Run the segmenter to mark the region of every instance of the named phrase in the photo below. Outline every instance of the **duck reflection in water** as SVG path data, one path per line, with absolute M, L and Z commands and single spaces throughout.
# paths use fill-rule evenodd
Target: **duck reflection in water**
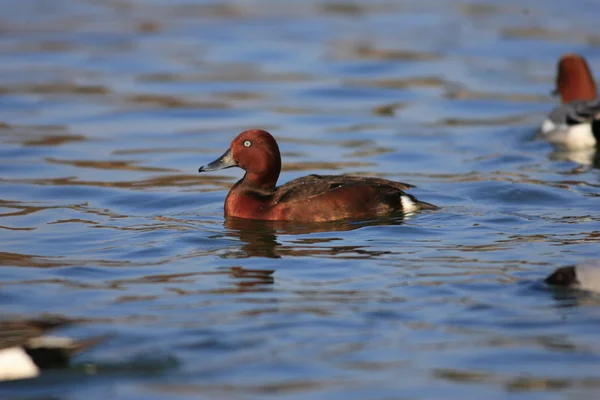
M 592 169 L 600 169 L 600 154 L 596 148 L 591 148 L 574 151 L 559 149 L 554 149 L 549 155 L 549 159 L 553 161 L 567 161 L 579 164 L 579 166 L 573 170 L 573 173 L 581 173 L 586 172 Z
M 232 267 L 228 270 L 229 276 L 236 280 L 236 292 L 264 291 L 269 290 L 265 287 L 274 283 L 273 273 L 275 272 L 274 270 L 260 269 L 249 269 L 241 267 Z
M 317 256 L 321 257 L 342 256 L 346 258 L 357 258 L 376 257 L 391 252 L 370 250 L 365 246 L 336 246 L 331 243 L 342 241 L 341 237 L 335 235 L 335 232 L 350 231 L 368 226 L 387 225 L 402 225 L 405 217 L 399 217 L 357 222 L 353 221 L 337 221 L 325 223 L 300 223 L 288 221 L 264 221 L 230 217 L 225 220 L 225 236 L 242 242 L 241 247 L 229 253 L 227 257 L 243 258 L 254 257 L 279 258 L 283 256 Z M 300 235 L 309 235 L 313 233 L 328 233 L 332 233 L 326 237 L 320 236 L 296 237 Z M 283 244 L 278 241 L 278 237 L 287 239 L 292 244 Z

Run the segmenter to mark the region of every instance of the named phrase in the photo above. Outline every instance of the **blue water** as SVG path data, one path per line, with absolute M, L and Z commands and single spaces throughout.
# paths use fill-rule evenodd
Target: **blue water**
M 545 289 L 539 282 L 556 267 L 597 259 L 600 239 L 600 175 L 594 153 L 560 153 L 534 138 L 536 127 L 557 101 L 550 97 L 557 59 L 563 52 L 581 52 L 600 75 L 600 36 L 597 29 L 600 2 L 583 0 L 578 6 L 560 0 L 498 1 L 313 1 L 24 0 L 0 3 L 0 313 L 5 317 L 35 317 L 47 312 L 86 321 L 58 333 L 80 337 L 111 334 L 103 344 L 75 359 L 71 369 L 52 371 L 35 380 L 0 384 L 2 399 L 266 399 L 531 399 L 596 398 L 600 385 L 600 302 L 593 297 Z M 283 157 L 282 182 L 311 173 L 360 173 L 417 184 L 411 193 L 443 209 L 394 220 L 312 227 L 223 221 L 223 203 L 229 188 L 243 173 L 235 169 L 199 176 L 197 168 L 221 155 L 238 132 L 251 128 L 267 129 L 278 139 Z

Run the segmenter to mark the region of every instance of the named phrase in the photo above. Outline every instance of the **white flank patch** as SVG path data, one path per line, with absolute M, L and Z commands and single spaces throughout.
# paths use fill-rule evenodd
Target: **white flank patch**
M 555 124 L 549 119 L 545 119 L 542 124 L 541 128 L 541 132 L 545 135 L 546 135 L 551 132 L 557 128 Z
M 554 145 L 570 150 L 576 150 L 594 147 L 597 141 L 593 135 L 591 123 L 583 123 L 569 126 L 565 125 L 557 125 L 548 119 L 546 119 L 542 124 L 541 131 L 545 139 Z
M 581 283 L 577 286 L 581 289 L 595 292 L 600 293 L 600 267 L 596 266 L 577 266 L 576 269 L 576 277 L 579 283 Z
M 39 347 L 48 348 L 68 348 L 72 346 L 74 341 L 70 338 L 66 337 L 48 336 L 43 336 L 30 339 L 27 343 L 26 347 L 31 348 L 41 348 Z
M 0 381 L 22 379 L 37 377 L 39 374 L 39 369 L 25 351 L 19 347 L 13 347 L 0 350 Z
M 417 205 L 410 197 L 406 196 L 402 196 L 400 197 L 402 208 L 404 213 L 408 213 L 413 212 L 418 210 L 419 208 Z

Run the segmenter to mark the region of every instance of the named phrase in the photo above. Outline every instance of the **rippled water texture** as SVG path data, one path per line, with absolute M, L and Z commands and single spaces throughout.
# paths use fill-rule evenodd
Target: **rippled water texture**
M 553 291 L 536 284 L 555 267 L 594 259 L 600 252 L 599 170 L 594 168 L 594 154 L 561 154 L 534 138 L 536 126 L 557 101 L 548 95 L 554 84 L 555 61 L 563 52 L 576 51 L 587 56 L 593 69 L 600 75 L 599 2 L 583 0 L 578 8 L 563 0 L 495 1 L 333 1 L 17 0 L 0 2 L 0 304 L 2 316 L 36 316 L 47 312 L 88 321 L 61 332 L 80 337 L 109 333 L 109 340 L 78 358 L 70 371 L 53 371 L 38 380 L 0 385 L 2 399 L 262 399 L 530 399 L 595 398 L 600 388 L 600 301 Z M 235 134 L 247 128 L 266 128 L 278 138 L 285 163 L 280 182 L 311 173 L 367 174 L 415 183 L 414 195 L 444 208 L 400 220 L 307 227 L 223 220 L 223 202 L 229 187 L 242 175 L 236 168 L 200 176 L 196 168 L 222 154 Z

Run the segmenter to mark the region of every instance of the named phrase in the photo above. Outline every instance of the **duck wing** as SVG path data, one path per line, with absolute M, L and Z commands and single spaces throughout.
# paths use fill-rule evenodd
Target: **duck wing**
M 65 326 L 71 322 L 61 318 L 54 318 L 52 319 L 26 320 L 18 321 L 0 321 L 0 350 L 11 347 L 24 345 L 32 339 L 39 337 L 49 330 Z
M 379 178 L 339 175 L 319 175 L 313 174 L 293 180 L 277 188 L 275 192 L 274 203 L 289 203 L 301 200 L 306 200 L 335 190 L 341 187 L 356 186 L 365 186 L 385 190 L 404 191 L 416 187 L 413 185 Z
M 590 122 L 591 120 L 600 118 L 600 99 L 595 99 L 593 100 L 577 100 L 554 109 L 549 115 L 549 119 L 554 123 L 558 125 L 575 125 L 583 123 Z

